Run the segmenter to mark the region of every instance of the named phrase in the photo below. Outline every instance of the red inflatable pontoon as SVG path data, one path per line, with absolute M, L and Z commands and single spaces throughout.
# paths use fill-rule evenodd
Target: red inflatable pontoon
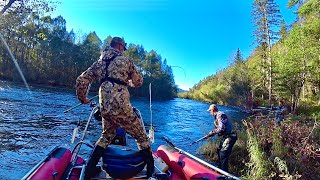
M 37 165 L 35 167 L 30 175 L 27 179 L 30 180 L 48 180 L 61 179 L 61 178 L 69 164 L 72 156 L 71 151 L 68 149 L 60 147 L 57 147 L 50 152 L 45 159 L 44 159 Z M 80 161 L 84 162 L 83 161 L 82 159 L 78 159 L 79 163 Z
M 199 164 L 199 163 L 183 154 L 179 153 L 178 151 L 171 147 L 163 145 L 162 145 L 158 147 L 156 154 L 159 157 L 170 167 L 170 170 L 174 172 L 174 176 L 170 176 L 170 179 L 183 179 L 187 180 L 194 179 L 218 179 L 222 175 L 217 172 L 211 169 L 210 169 L 203 165 Z

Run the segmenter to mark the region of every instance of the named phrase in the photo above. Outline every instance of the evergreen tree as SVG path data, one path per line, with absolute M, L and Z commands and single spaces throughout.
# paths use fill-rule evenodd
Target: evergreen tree
M 287 32 L 288 34 L 286 25 L 285 22 L 285 21 L 283 18 L 281 22 L 280 37 L 280 41 L 283 41 L 287 36 Z
M 273 69 L 272 71 L 273 66 L 271 54 L 271 46 L 274 41 L 278 39 L 278 34 L 277 30 L 280 24 L 280 20 L 281 16 L 278 6 L 274 0 L 255 0 L 252 5 L 252 13 L 254 25 L 256 28 L 254 32 L 255 41 L 261 49 L 262 55 L 262 64 L 263 66 L 262 70 L 265 77 L 263 79 L 263 83 L 266 87 L 268 84 L 269 98 L 269 104 L 271 104 L 272 96 L 272 83 Z
M 44 0 L 35 1 L 31 0 L 24 1 L 23 5 L 16 0 L 14 4 L 1 16 L 0 27 L 0 31 L 1 35 L 8 44 L 13 54 L 22 68 L 23 73 L 28 82 L 35 83 L 66 86 L 73 88 L 76 77 L 94 62 L 98 60 L 101 51 L 110 45 L 112 37 L 108 36 L 104 41 L 103 44 L 95 32 L 91 32 L 85 36 L 80 33 L 75 33 L 72 29 L 69 33 L 66 29 L 66 20 L 61 15 L 53 19 L 48 13 L 52 8 L 52 4 Z M 144 78 L 144 83 L 141 88 L 130 89 L 133 96 L 147 97 L 149 83 L 153 84 L 154 98 L 165 99 L 171 99 L 176 97 L 177 89 L 171 67 L 167 65 L 167 60 L 163 64 L 161 56 L 154 51 L 146 52 L 142 45 L 128 44 L 128 50 L 123 54 L 132 59 L 137 67 L 138 71 L 141 72 Z M 4 44 L 0 42 L 0 78 L 19 81 L 22 79 L 15 70 L 15 66 Z M 90 89 L 97 90 L 97 84 Z

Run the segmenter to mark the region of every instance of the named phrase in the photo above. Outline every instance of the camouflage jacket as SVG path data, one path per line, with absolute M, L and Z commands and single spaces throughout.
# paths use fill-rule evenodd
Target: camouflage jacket
M 110 47 L 101 53 L 99 60 L 94 63 L 76 79 L 76 92 L 78 99 L 82 102 L 86 98 L 86 94 L 91 83 L 97 80 L 100 80 L 104 78 L 106 74 L 106 61 L 108 61 L 113 57 L 115 57 L 110 63 L 108 67 L 108 76 L 112 78 L 116 79 L 129 84 L 129 80 L 131 80 L 134 87 L 142 86 L 143 80 L 142 76 L 138 73 L 134 64 L 132 60 L 127 58 L 123 56 L 122 52 Z M 101 97 L 105 94 L 110 94 L 116 92 L 121 93 L 125 93 L 128 97 L 128 91 L 127 86 L 117 84 L 106 81 L 101 84 L 99 89 L 99 93 L 100 99 L 106 97 Z M 121 88 L 121 91 L 118 89 Z

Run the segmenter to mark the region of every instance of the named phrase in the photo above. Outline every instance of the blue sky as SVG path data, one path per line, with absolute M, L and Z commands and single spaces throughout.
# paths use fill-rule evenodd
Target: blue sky
M 74 29 L 75 33 L 79 32 L 83 34 L 95 31 L 102 41 L 109 35 L 124 37 L 127 43 L 131 43 L 143 45 L 146 51 L 154 50 L 163 57 L 162 59 L 166 58 L 168 65 L 172 66 L 176 84 L 182 89 L 186 89 L 190 88 L 201 80 L 215 73 L 219 70 L 226 68 L 230 63 L 230 59 L 239 47 L 245 59 L 248 57 L 253 49 L 252 42 L 253 25 L 250 14 L 252 1 L 246 0 L 234 0 L 230 1 L 218 0 L 187 1 L 173 0 L 66 0 L 58 4 L 56 11 L 53 16 L 62 15 L 66 20 L 68 30 Z M 287 23 L 293 23 L 295 16 L 292 11 L 286 8 L 287 0 L 277 0 L 282 14 Z

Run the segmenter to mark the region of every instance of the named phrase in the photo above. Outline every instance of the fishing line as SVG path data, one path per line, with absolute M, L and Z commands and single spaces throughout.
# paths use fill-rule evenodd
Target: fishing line
M 30 90 L 29 85 L 28 85 L 26 80 L 18 63 L 11 51 L 8 45 L 4 39 L 1 33 L 0 34 L 0 38 L 3 42 L 6 48 L 9 53 L 9 54 L 15 65 L 25 85 L 27 89 L 30 94 L 31 96 L 32 94 Z
M 179 68 L 183 70 L 184 74 L 184 79 L 186 79 L 186 74 L 184 68 L 183 68 L 179 66 L 169 66 L 172 67 Z
M 2 34 L 0 32 L 0 38 L 5 46 L 8 52 L 16 67 L 25 85 L 27 89 L 29 94 L 32 95 L 30 88 L 20 67 L 16 59 L 13 54 L 8 45 L 4 39 Z M 3 17 L 1 13 L 0 15 L 0 19 L 2 22 Z
M 169 66 L 171 67 L 178 68 L 182 69 L 184 74 L 184 78 L 183 83 L 186 83 L 186 71 L 184 70 L 185 69 L 180 66 Z

